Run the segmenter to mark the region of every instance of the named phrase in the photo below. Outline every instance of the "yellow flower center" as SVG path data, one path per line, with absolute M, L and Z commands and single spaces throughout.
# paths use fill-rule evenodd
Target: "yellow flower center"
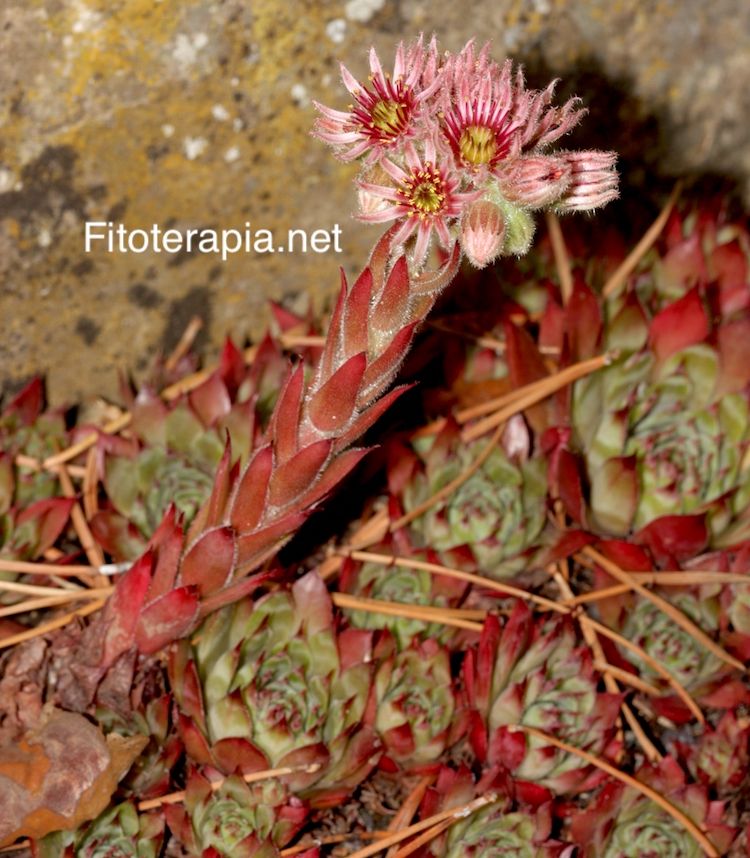
M 497 153 L 497 142 L 495 133 L 491 128 L 473 125 L 464 129 L 459 140 L 459 151 L 464 161 L 477 166 L 489 163 Z
M 380 100 L 374 104 L 371 110 L 371 120 L 372 126 L 384 135 L 393 135 L 398 134 L 402 130 L 407 119 L 407 114 L 406 105 L 390 100 Z
M 424 217 L 438 213 L 442 209 L 445 198 L 444 182 L 439 172 L 433 165 L 428 163 L 420 170 L 415 171 L 404 183 L 399 191 L 406 205 L 412 209 L 412 213 L 420 217 Z

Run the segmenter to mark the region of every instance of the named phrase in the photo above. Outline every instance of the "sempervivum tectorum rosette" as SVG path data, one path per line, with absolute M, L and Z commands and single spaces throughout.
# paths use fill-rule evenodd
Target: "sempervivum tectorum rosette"
M 386 566 L 375 562 L 357 563 L 347 558 L 343 565 L 339 579 L 339 588 L 341 592 L 370 599 L 405 605 L 428 605 L 440 607 L 454 607 L 467 589 L 467 584 L 456 579 L 431 574 L 425 570 L 406 568 L 402 566 Z M 444 643 L 451 637 L 452 629 L 444 624 L 410 617 L 397 616 L 366 610 L 345 610 L 345 615 L 352 626 L 365 629 L 388 629 L 393 636 L 399 649 L 406 649 L 414 639 L 422 641 L 428 638 Z
M 523 725 L 535 728 L 576 747 L 600 756 L 611 757 L 616 753 L 615 724 L 621 701 L 620 696 L 598 691 L 600 676 L 593 666 L 590 650 L 578 641 L 574 626 L 568 618 L 534 617 L 526 605 L 517 601 L 509 620 L 502 626 L 495 615 L 488 616 L 478 647 L 467 652 L 463 672 L 468 705 L 471 709 L 470 737 L 475 754 L 485 766 L 510 771 L 521 796 L 537 801 L 553 794 L 573 793 L 590 786 L 598 776 L 578 757 L 552 747 L 535 737 L 528 737 L 515 727 Z
M 540 536 L 546 520 L 546 466 L 543 459 L 495 447 L 474 472 L 446 497 L 434 504 L 408 525 L 414 547 L 440 552 L 448 560 L 448 553 L 467 554 L 483 573 L 499 579 L 513 577 L 526 563 L 527 555 L 540 545 Z M 470 467 L 486 444 L 485 440 L 466 445 L 462 440 L 457 426 L 450 421 L 437 435 L 418 439 L 412 443 L 417 455 L 410 469 L 400 462 L 394 464 L 394 470 L 401 473 L 391 481 L 392 489 L 399 491 L 402 510 L 408 514 L 444 488 Z
M 703 725 L 703 733 L 694 742 L 675 741 L 675 748 L 680 758 L 684 760 L 690 774 L 695 781 L 715 788 L 720 798 L 730 796 L 741 790 L 746 781 L 747 773 L 750 762 L 750 719 L 733 711 L 726 711 L 714 728 L 710 724 Z
M 432 839 L 428 854 L 441 858 L 492 858 L 499 855 L 517 856 L 521 858 L 568 858 L 574 848 L 560 842 L 552 837 L 552 808 L 550 802 L 537 807 L 515 806 L 500 790 L 495 801 L 454 822 L 445 833 Z M 485 795 L 495 785 L 486 779 L 476 783 L 466 765 L 457 768 L 442 767 L 433 785 L 428 789 L 420 806 L 420 816 L 424 818 L 453 807 L 463 807 L 480 795 Z
M 663 279 L 657 267 L 640 275 L 626 294 L 610 299 L 602 332 L 603 347 L 620 350 L 610 365 L 574 385 L 572 420 L 575 441 L 584 458 L 591 487 L 591 525 L 601 531 L 621 535 L 634 531 L 664 557 L 667 544 L 673 547 L 671 559 L 695 555 L 707 545 L 731 545 L 746 537 L 750 481 L 743 460 L 750 436 L 748 336 L 750 328 L 747 306 L 727 299 L 723 280 L 700 280 L 671 301 L 656 288 Z
M 73 500 L 62 496 L 57 476 L 45 470 L 18 466 L 15 457 L 19 454 L 41 461 L 57 452 L 67 444 L 67 432 L 62 411 L 44 411 L 44 393 L 41 381 L 37 378 L 24 387 L 4 408 L 0 416 L 0 556 L 22 560 L 31 560 L 41 556 L 56 540 L 67 524 Z
M 227 434 L 232 443 L 232 462 L 245 462 L 261 429 L 260 400 L 263 396 L 266 376 L 275 378 L 285 370 L 286 360 L 270 338 L 266 337 L 253 364 L 247 367 L 241 354 L 229 340 L 225 343 L 219 366 L 198 386 L 168 404 L 145 387 L 133 398 L 127 439 L 103 434 L 99 441 L 101 473 L 108 500 L 107 507 L 94 516 L 92 527 L 102 546 L 117 560 L 130 559 L 141 554 L 172 503 L 187 527 L 210 495 L 216 470 L 224 452 Z
M 376 648 L 375 656 L 379 664 L 375 679 L 375 694 L 376 704 L 375 727 L 384 745 L 386 757 L 380 764 L 396 763 L 405 768 L 412 769 L 433 763 L 456 741 L 464 729 L 465 719 L 459 714 L 454 691 L 448 650 L 432 639 L 413 642 L 411 646 L 397 653 L 391 635 L 385 633 Z
M 298 831 L 306 819 L 308 810 L 303 801 L 289 796 L 281 782 L 269 780 L 250 785 L 237 775 L 225 779 L 217 789 L 213 788 L 211 782 L 198 771 L 192 771 L 188 778 L 184 806 L 172 805 L 165 808 L 169 827 L 190 858 L 278 858 L 281 849 Z M 318 854 L 316 848 L 303 853 L 304 858 L 312 858 Z
M 321 579 L 312 571 L 298 580 L 290 589 L 280 589 L 254 601 L 246 599 L 213 614 L 199 630 L 194 643 L 181 642 L 171 658 L 170 675 L 178 708 L 178 724 L 189 756 L 197 763 L 210 764 L 227 773 L 239 767 L 246 772 L 274 767 L 318 764 L 318 771 L 293 777 L 293 783 L 319 802 L 333 800 L 336 792 L 346 793 L 364 778 L 380 756 L 380 743 L 373 730 L 371 633 L 358 630 L 335 632 L 331 600 Z
M 51 834 L 39 840 L 32 840 L 32 855 L 36 858 L 156 858 L 160 855 L 164 834 L 164 820 L 159 812 L 140 813 L 133 802 L 128 801 L 118 804 L 107 810 L 90 823 L 73 832 L 64 831 Z
M 573 817 L 570 830 L 572 837 L 580 846 L 583 858 L 641 858 L 648 856 L 655 858 L 702 858 L 708 852 L 685 825 L 638 790 L 618 783 L 608 783 L 584 811 Z M 713 855 L 725 855 L 735 833 L 725 822 L 726 809 L 723 802 L 709 800 L 706 787 L 686 782 L 684 774 L 674 759 L 667 757 L 656 768 L 646 767 L 638 771 L 638 779 L 654 789 L 689 819 L 714 849 Z

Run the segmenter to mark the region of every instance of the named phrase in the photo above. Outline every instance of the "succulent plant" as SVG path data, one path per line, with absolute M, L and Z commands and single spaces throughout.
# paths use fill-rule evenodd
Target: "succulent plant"
M 199 858 L 278 858 L 280 848 L 286 845 L 302 826 L 309 810 L 301 800 L 289 796 L 281 782 L 271 780 L 249 785 L 239 776 L 229 776 L 216 789 L 198 770 L 193 770 L 188 778 L 184 806 L 174 805 L 167 807 L 166 815 L 169 828 L 185 848 L 187 855 Z M 317 856 L 317 848 L 303 853 L 308 858 Z
M 319 802 L 329 789 L 346 792 L 364 778 L 380 756 L 379 743 L 372 728 L 371 685 L 371 634 L 357 629 L 335 633 L 331 600 L 321 579 L 312 571 L 287 588 L 274 591 L 254 602 L 248 598 L 213 614 L 198 631 L 195 644 L 182 641 L 171 657 L 170 676 L 178 708 L 178 724 L 189 756 L 197 763 L 210 764 L 230 774 L 237 766 L 246 771 L 291 765 L 319 764 L 319 772 L 296 776 L 291 780 Z
M 700 245 L 705 236 L 695 232 L 687 239 L 671 237 L 663 258 L 652 256 L 624 294 L 612 296 L 604 305 L 604 319 L 599 315 L 598 300 L 584 285 L 579 289 L 590 319 L 586 342 L 617 351 L 609 365 L 574 385 L 572 411 L 573 443 L 583 456 L 591 485 L 591 523 L 598 531 L 622 536 L 635 530 L 642 541 L 673 545 L 672 559 L 697 554 L 707 546 L 726 547 L 746 539 L 750 480 L 742 459 L 750 441 L 750 403 L 747 392 L 750 371 L 746 353 L 750 322 L 737 280 L 744 276 L 737 266 L 738 254 L 747 264 L 740 239 L 716 246 L 721 229 L 715 222 L 705 243 L 713 245 L 711 265 L 705 261 L 693 271 L 685 262 L 704 252 Z
M 688 690 L 697 691 L 720 672 L 721 662 L 691 635 L 679 626 L 659 607 L 640 597 L 627 615 L 623 629 L 623 634 L 670 673 Z M 684 614 L 695 622 L 706 632 L 716 631 L 718 625 L 718 606 L 715 599 L 700 598 L 690 593 L 680 593 L 671 597 L 670 601 Z M 657 680 L 659 675 L 633 651 L 627 649 L 624 654 L 628 661 L 639 667 L 640 671 L 651 680 Z
M 376 647 L 375 657 L 380 662 L 375 678 L 376 715 L 375 727 L 382 741 L 388 758 L 406 768 L 413 768 L 435 762 L 441 755 L 461 735 L 462 719 L 457 712 L 448 651 L 432 639 L 415 643 L 400 652 L 394 652 L 395 645 L 388 635 Z
M 598 690 L 599 676 L 593 666 L 589 649 L 578 643 L 573 625 L 568 618 L 535 618 L 523 603 L 517 601 L 510 618 L 502 628 L 496 616 L 488 615 L 478 647 L 467 652 L 463 672 L 468 704 L 472 708 L 471 741 L 477 757 L 486 765 L 508 770 L 527 799 L 574 792 L 588 787 L 597 776 L 579 758 L 514 729 L 518 724 L 534 727 L 574 746 L 598 755 L 611 756 L 616 752 L 615 725 L 622 698 Z
M 540 538 L 546 519 L 546 468 L 544 460 L 537 457 L 516 459 L 496 446 L 475 471 L 453 492 L 423 513 L 409 525 L 409 531 L 416 548 L 434 551 L 448 558 L 450 552 L 467 550 L 482 573 L 501 579 L 513 577 L 525 564 L 528 552 L 541 545 Z M 467 469 L 479 455 L 487 441 L 464 444 L 454 423 L 448 423 L 437 436 L 421 438 L 413 443 L 420 460 L 411 478 L 405 484 L 400 498 L 404 511 L 408 513 L 449 484 Z
M 466 589 L 466 585 L 453 579 L 432 575 L 428 571 L 401 567 L 388 567 L 375 563 L 356 563 L 348 559 L 340 573 L 339 588 L 342 592 L 371 599 L 407 605 L 428 605 L 440 607 L 454 606 Z M 390 615 L 373 611 L 347 609 L 343 612 L 352 626 L 363 629 L 388 629 L 400 650 L 406 649 L 416 639 L 421 641 L 428 638 L 444 643 L 452 636 L 452 629 L 444 624 L 417 619 Z
M 60 488 L 57 476 L 44 469 L 34 469 L 18 465 L 15 459 L 18 453 L 42 461 L 66 446 L 68 434 L 61 410 L 44 410 L 44 393 L 41 381 L 37 378 L 24 387 L 4 408 L 0 416 L 0 556 L 20 560 L 32 560 L 38 558 L 55 542 L 66 526 L 73 503 L 71 499 L 60 496 Z
M 743 788 L 750 759 L 750 722 L 746 717 L 729 710 L 724 713 L 715 727 L 704 725 L 702 734 L 693 742 L 675 741 L 675 747 L 680 757 L 685 760 L 688 770 L 696 782 L 715 787 L 721 798 Z
M 32 842 L 32 855 L 36 858 L 157 858 L 161 853 L 161 847 L 164 835 L 164 820 L 159 813 L 140 813 L 133 802 L 128 801 L 116 805 L 76 832 L 58 832 Z
M 646 855 L 655 858 L 701 858 L 705 853 L 704 849 L 687 829 L 669 813 L 634 788 L 609 782 L 586 810 L 573 817 L 570 828 L 573 839 L 579 843 L 584 858 L 641 858 Z M 724 823 L 725 811 L 723 802 L 709 800 L 706 789 L 699 785 L 686 783 L 684 775 L 675 760 L 668 757 L 663 759 L 658 768 L 643 767 L 638 773 L 638 779 L 648 784 L 689 817 L 710 839 L 719 854 L 725 854 L 735 832 Z
M 141 800 L 149 799 L 167 793 L 172 780 L 172 771 L 182 756 L 183 748 L 170 717 L 172 698 L 168 692 L 155 697 L 146 704 L 124 715 L 112 709 L 98 707 L 96 711 L 97 720 L 106 733 L 113 732 L 126 736 L 142 735 L 150 740 L 119 785 L 125 795 L 136 797 Z
M 548 813 L 544 816 L 541 812 L 510 811 L 503 807 L 503 801 L 480 809 L 464 820 L 460 821 L 451 826 L 444 850 L 440 853 L 445 858 L 492 858 L 499 855 L 515 858 L 553 858 L 571 854 L 571 849 L 549 838 L 551 825 Z
M 459 809 L 491 790 L 496 790 L 496 800 L 468 815 L 462 813 L 446 832 L 430 841 L 429 854 L 446 858 L 469 856 L 473 858 L 490 858 L 497 855 L 507 855 L 519 858 L 568 858 L 575 847 L 564 844 L 552 837 L 552 805 L 548 803 L 535 807 L 516 807 L 498 785 L 485 777 L 477 784 L 467 766 L 463 765 L 455 769 L 445 765 L 439 771 L 433 785 L 427 792 L 420 806 L 420 815 L 424 817 L 453 808 Z

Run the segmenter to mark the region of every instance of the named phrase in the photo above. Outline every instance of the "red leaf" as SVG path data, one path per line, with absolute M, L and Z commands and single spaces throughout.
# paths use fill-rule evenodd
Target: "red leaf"
M 141 614 L 135 632 L 135 641 L 141 653 L 150 654 L 188 634 L 194 626 L 198 613 L 198 599 L 195 587 L 181 587 L 168 593 L 146 607 Z
M 204 527 L 210 527 L 218 525 L 223 521 L 231 487 L 231 461 L 232 457 L 231 438 L 227 435 L 225 448 L 215 473 L 211 494 L 207 503 Z
M 555 492 L 562 502 L 568 515 L 579 525 L 585 526 L 585 512 L 586 508 L 583 494 L 582 481 L 578 458 L 574 454 L 564 447 L 558 447 L 550 460 L 548 478 L 551 482 L 550 491 Z
M 660 517 L 643 528 L 634 535 L 635 541 L 648 547 L 659 565 L 669 567 L 687 560 L 704 550 L 708 543 L 708 532 L 704 513 L 694 515 L 676 515 Z
M 290 459 L 298 450 L 298 430 L 300 419 L 300 409 L 304 385 L 304 365 L 301 361 L 292 372 L 283 390 L 274 410 L 270 432 L 274 440 L 274 446 L 278 461 L 282 464 Z
M 151 602 L 173 589 L 177 574 L 183 545 L 183 532 L 176 522 L 176 508 L 171 504 L 162 521 L 150 540 L 149 547 L 155 553 L 156 561 L 150 586 L 147 595 L 147 601 Z
M 193 762 L 203 765 L 209 765 L 214 763 L 207 741 L 192 719 L 186 717 L 178 711 L 176 714 L 176 725 L 188 756 Z
M 704 341 L 710 330 L 710 322 L 700 294 L 699 288 L 695 287 L 681 298 L 668 306 L 652 319 L 649 330 L 649 339 L 659 362 L 663 361 L 671 355 L 691 345 Z
M 255 532 L 239 536 L 237 540 L 238 552 L 237 566 L 239 575 L 249 570 L 252 561 L 269 550 L 276 544 L 293 533 L 306 519 L 309 515 L 309 511 L 289 513 L 273 523 Z
M 744 317 L 720 326 L 717 332 L 717 343 L 720 360 L 720 379 L 718 385 L 717 395 L 738 392 L 743 390 L 750 380 L 750 318 Z
M 512 387 L 517 388 L 532 383 L 548 376 L 548 372 L 542 356 L 531 336 L 523 329 L 508 321 L 504 321 L 504 325 L 506 345 L 506 359 Z
M 599 543 L 598 547 L 602 554 L 622 568 L 629 571 L 643 571 L 647 572 L 653 569 L 653 560 L 642 547 L 623 540 L 606 540 Z
M 368 366 L 363 378 L 361 394 L 357 403 L 358 407 L 362 408 L 385 390 L 390 383 L 404 359 L 409 349 L 417 323 L 415 322 L 407 325 L 397 332 L 385 350 Z
M 595 540 L 592 535 L 584 531 L 571 529 L 564 532 L 553 546 L 545 551 L 543 555 L 543 563 L 541 558 L 539 564 L 545 566 L 563 559 L 567 559 L 587 545 L 591 544 Z
M 532 383 L 548 376 L 548 372 L 541 354 L 529 333 L 507 320 L 504 324 L 506 347 L 505 357 L 508 367 L 509 376 L 513 389 Z M 547 417 L 548 407 L 546 403 L 540 403 L 525 409 L 525 413 L 535 432 L 542 432 L 547 428 L 549 421 Z
M 381 331 L 392 331 L 403 325 L 403 321 L 406 315 L 410 291 L 408 267 L 405 256 L 401 256 L 394 265 L 380 294 L 376 296 L 377 304 L 371 316 L 371 326 L 375 329 Z
M 217 373 L 212 373 L 203 383 L 189 393 L 188 397 L 190 404 L 204 425 L 208 427 L 212 426 L 231 410 L 231 399 L 224 383 Z
M 572 359 L 576 361 L 584 360 L 596 354 L 598 346 L 602 325 L 600 302 L 598 298 L 585 283 L 580 272 L 576 272 L 573 291 L 565 310 L 566 314 L 566 329 Z
M 563 343 L 565 320 L 565 314 L 561 306 L 554 300 L 550 297 L 547 302 L 540 322 L 539 333 L 539 344 L 540 348 L 547 348 L 562 351 Z
M 364 351 L 346 360 L 314 395 L 309 406 L 309 415 L 312 422 L 320 432 L 333 432 L 345 426 L 352 417 L 363 377 L 367 366 L 367 357 Z
M 165 446 L 167 439 L 166 418 L 169 412 L 167 407 L 161 398 L 145 387 L 138 393 L 131 412 L 132 416 L 131 427 L 135 434 L 145 439 L 151 444 Z
M 369 449 L 353 449 L 338 455 L 329 465 L 319 480 L 297 501 L 300 508 L 309 508 L 318 503 L 335 488 L 341 482 L 369 451 Z
M 269 761 L 261 751 L 244 738 L 238 737 L 222 739 L 212 745 L 213 759 L 225 773 L 231 773 L 238 770 L 246 774 L 258 771 L 265 771 L 269 766 Z
M 259 587 L 278 577 L 279 569 L 270 569 L 245 578 L 239 578 L 236 583 L 230 584 L 220 591 L 207 597 L 200 605 L 199 618 L 201 620 L 220 608 L 233 603 L 250 595 Z M 240 570 L 238 576 L 244 573 Z
M 44 386 L 40 377 L 36 377 L 26 384 L 21 390 L 8 404 L 4 410 L 3 414 L 8 415 L 14 413 L 18 415 L 24 425 L 31 426 L 41 413 L 44 405 Z
M 103 613 L 103 627 L 106 629 L 100 667 L 105 668 L 114 662 L 117 657 L 131 648 L 135 641 L 135 631 L 150 583 L 153 561 L 153 553 L 147 550 L 118 581 L 112 594 L 105 605 Z
M 370 269 L 366 268 L 356 280 L 347 296 L 344 313 L 344 356 L 349 357 L 367 351 L 370 325 L 369 315 L 373 281 Z
M 368 409 L 362 412 L 347 430 L 335 440 L 334 451 L 338 451 L 347 446 L 362 435 L 383 415 L 399 397 L 414 386 L 412 385 L 401 385 L 382 397 Z
M 267 486 L 273 469 L 273 450 L 269 445 L 257 451 L 249 463 L 241 477 L 232 501 L 230 513 L 230 523 L 235 530 L 240 533 L 252 530 L 260 521 L 264 511 L 266 503 Z
M 235 542 L 233 530 L 229 526 L 205 532 L 190 548 L 181 562 L 180 579 L 184 585 L 194 585 L 202 597 L 222 588 L 232 574 L 235 557 Z
M 269 485 L 269 497 L 270 503 L 276 506 L 283 506 L 290 503 L 309 487 L 322 471 L 330 453 L 332 441 L 324 438 L 307 446 L 285 463 L 275 469 L 271 477 Z
M 328 377 L 332 371 L 339 349 L 343 344 L 343 322 L 345 305 L 348 288 L 345 274 L 342 268 L 340 272 L 341 284 L 336 304 L 332 313 L 324 348 L 320 363 L 320 371 L 323 377 Z
M 219 361 L 218 373 L 232 396 L 236 393 L 245 376 L 245 363 L 243 354 L 235 345 L 230 337 L 226 337 Z
M 53 545 L 68 522 L 71 510 L 75 502 L 75 498 L 67 498 L 58 497 L 40 500 L 31 504 L 19 514 L 16 523 L 20 525 L 28 521 L 35 521 L 37 525 L 37 540 L 35 546 L 35 556 L 39 556 Z
M 497 650 L 501 635 L 501 630 L 498 618 L 493 614 L 489 614 L 485 621 L 478 646 L 476 658 L 475 687 L 473 705 L 477 707 L 481 712 L 486 714 L 490 701 L 491 690 Z
M 745 309 L 750 301 L 750 284 L 748 274 L 748 262 L 744 252 L 740 245 L 739 241 L 735 240 L 716 247 L 711 253 L 710 262 L 713 274 L 718 279 L 720 311 L 723 316 L 727 316 L 740 310 Z

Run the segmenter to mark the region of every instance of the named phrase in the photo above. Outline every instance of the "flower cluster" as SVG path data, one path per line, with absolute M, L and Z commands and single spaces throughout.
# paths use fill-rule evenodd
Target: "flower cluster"
M 425 262 L 433 234 L 445 249 L 457 238 L 470 261 L 480 269 L 502 254 L 521 254 L 527 250 L 534 230 L 530 210 L 553 207 L 561 212 L 596 209 L 618 196 L 614 152 L 547 150 L 577 124 L 584 112 L 574 98 L 557 107 L 552 104 L 554 82 L 543 90 L 527 90 L 521 69 L 514 71 L 510 59 L 500 65 L 491 59 L 488 45 L 478 51 L 471 40 L 459 54 L 439 56 L 435 38 L 426 47 L 421 37 L 409 46 L 399 45 L 392 75 L 385 73 L 373 48 L 370 53 L 369 84 L 362 84 L 342 65 L 342 79 L 353 100 L 346 112 L 315 103 L 320 114 L 314 133 L 346 161 L 362 158 L 363 170 L 360 179 L 360 219 L 371 222 L 397 221 L 396 245 L 415 237 L 410 259 L 416 268 Z

